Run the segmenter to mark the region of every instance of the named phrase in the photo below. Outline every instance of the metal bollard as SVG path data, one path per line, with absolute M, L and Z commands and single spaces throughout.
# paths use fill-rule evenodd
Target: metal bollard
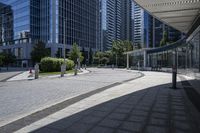
M 178 88 L 176 87 L 177 79 L 177 69 L 174 67 L 173 66 L 172 73 L 172 88 L 174 89 Z
M 79 66 L 75 65 L 74 75 L 76 76 L 77 74 L 77 67 Z
M 35 79 L 38 79 L 39 77 L 39 65 L 37 63 L 34 68 L 35 70 Z
M 64 75 L 66 72 L 66 66 L 67 65 L 63 64 L 61 66 L 61 77 L 64 77 Z

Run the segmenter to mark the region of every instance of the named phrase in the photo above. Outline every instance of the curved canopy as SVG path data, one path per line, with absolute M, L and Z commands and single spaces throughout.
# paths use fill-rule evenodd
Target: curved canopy
M 188 33 L 192 25 L 197 19 L 200 14 L 200 0 L 134 0 L 134 1 L 148 12 L 163 22 L 184 33 Z

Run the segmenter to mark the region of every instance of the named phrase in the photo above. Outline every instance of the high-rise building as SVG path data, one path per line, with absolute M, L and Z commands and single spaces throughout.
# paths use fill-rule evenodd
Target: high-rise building
M 40 40 L 48 44 L 45 46 L 51 50 L 51 56 L 55 56 L 58 50 L 59 50 L 62 56 L 63 50 L 63 44 L 66 44 L 66 50 L 69 51 L 73 43 L 77 43 L 80 47 L 85 49 L 85 51 L 89 51 L 90 47 L 93 51 L 100 50 L 99 37 L 100 37 L 99 32 L 100 28 L 99 17 L 99 0 L 0 0 L 0 35 L 0 42 L 1 44 L 0 49 L 4 50 L 4 51 L 8 50 L 14 53 L 21 53 L 21 58 L 16 55 L 18 59 L 20 59 L 26 62 L 30 59 L 30 53 L 34 43 Z M 22 52 L 14 52 L 19 50 Z
M 133 43 L 135 47 L 148 48 L 159 47 L 160 45 L 160 41 L 162 40 L 164 31 L 165 32 L 167 32 L 168 38 L 168 43 L 176 41 L 181 37 L 181 33 L 173 28 L 161 22 L 155 18 L 154 18 L 140 7 L 140 6 L 134 3 L 133 5 L 134 27 L 133 29 L 134 35 Z
M 101 21 L 102 25 L 101 30 L 101 41 L 103 48 L 104 52 L 106 50 L 110 50 L 112 46 L 112 42 L 115 40 L 127 40 L 132 41 L 132 31 L 131 26 L 132 28 L 132 22 L 131 15 L 132 5 L 131 7 L 132 0 L 101 0 Z
M 121 38 L 119 39 L 124 40 L 132 41 L 132 2 L 134 1 L 130 0 L 121 0 Z
M 101 1 L 102 3 L 102 35 L 103 50 L 109 50 L 112 46 L 112 42 L 115 40 L 120 40 L 121 34 L 121 0 L 103 0 Z
M 135 47 L 139 47 L 144 48 L 152 47 L 152 16 L 151 16 L 141 8 L 140 7 L 140 6 L 134 3 L 133 5 L 134 7 L 133 6 L 134 12 L 134 32 L 133 30 L 134 34 L 134 43 Z

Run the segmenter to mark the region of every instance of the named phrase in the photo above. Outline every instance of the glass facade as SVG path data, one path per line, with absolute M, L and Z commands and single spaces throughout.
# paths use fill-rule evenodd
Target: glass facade
M 101 49 L 100 44 L 100 0 L 0 0 L 0 47 L 1 51 L 7 51 L 11 52 L 16 55 L 18 59 L 30 59 L 30 53 L 33 46 L 38 40 L 45 42 L 47 48 L 51 49 L 51 56 L 55 56 L 56 52 L 60 50 L 64 50 L 64 42 L 66 45 L 66 51 L 69 51 L 73 43 L 77 43 L 82 49 L 84 47 L 88 53 L 90 48 L 94 51 Z
M 133 6 L 134 10 L 134 40 L 133 38 L 135 46 L 135 47 L 139 47 L 138 46 L 143 48 L 147 48 L 152 47 L 152 27 L 153 29 L 152 22 L 152 16 L 151 16 L 146 12 L 138 5 L 135 2 Z
M 26 38 L 27 36 L 30 32 L 30 1 L 28 0 L 0 0 L 0 11 L 1 13 L 0 18 L 0 22 L 2 26 L 1 30 L 1 34 L 2 34 L 0 39 L 2 44 L 10 44 L 14 43 L 11 41 L 18 39 Z
M 97 0 L 81 0 L 83 1 L 75 0 L 59 0 L 57 4 L 58 4 L 58 7 L 57 7 L 59 16 L 58 20 L 58 25 L 56 21 L 56 25 L 58 26 L 58 29 L 56 27 L 56 33 L 58 37 L 57 43 L 63 43 L 66 41 L 67 44 L 72 45 L 75 41 L 79 46 L 83 47 L 96 49 L 98 44 L 97 39 L 99 35 L 99 34 L 96 33 L 99 31 L 99 18 L 98 11 L 99 1 Z M 56 12 L 57 14 L 57 9 Z M 65 38 L 66 40 L 63 39 Z
M 197 72 L 198 70 L 200 73 L 200 29 L 196 34 L 192 35 L 191 39 L 188 42 L 188 44 L 186 48 L 186 55 L 187 59 L 186 60 L 186 64 L 187 68 L 190 68 Z

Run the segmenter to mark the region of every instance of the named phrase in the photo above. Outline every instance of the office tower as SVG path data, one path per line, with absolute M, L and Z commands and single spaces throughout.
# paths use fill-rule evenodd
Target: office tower
M 134 34 L 133 40 L 134 44 L 135 47 L 146 48 L 150 48 L 159 47 L 160 45 L 160 41 L 161 41 L 163 37 L 163 33 L 166 32 L 168 36 L 168 43 L 170 43 L 174 42 L 180 38 L 181 38 L 181 33 L 173 28 L 154 18 L 140 7 L 140 6 L 134 3 L 133 6 L 134 22 L 134 26 L 133 30 Z
M 130 0 L 121 0 L 121 40 L 125 40 L 132 41 L 132 2 L 134 1 Z
M 132 33 L 131 26 L 132 28 L 131 15 L 131 8 L 132 10 L 131 3 L 133 1 L 129 0 L 101 0 L 101 11 L 102 9 L 101 20 L 102 25 L 101 30 L 102 36 L 101 38 L 104 52 L 106 50 L 110 50 L 112 46 L 112 42 L 116 40 L 127 40 L 131 41 L 132 39 Z
M 21 59 L 21 61 L 30 62 L 30 53 L 34 44 L 40 40 L 46 43 L 46 47 L 51 50 L 51 56 L 55 56 L 58 50 L 59 50 L 62 56 L 64 44 L 66 44 L 66 51 L 70 51 L 72 44 L 76 42 L 80 47 L 85 49 L 85 51 L 89 51 L 89 49 L 96 51 L 100 49 L 100 43 L 99 45 L 100 35 L 100 23 L 99 0 L 0 0 L 0 21 L 1 25 L 0 30 L 0 42 L 1 44 L 0 49 L 4 51 L 8 50 L 14 53 L 19 53 L 13 51 L 17 50 L 21 50 L 22 57 L 19 57 L 16 55 L 18 59 Z
M 134 46 L 136 47 L 147 48 L 152 47 L 152 16 L 149 15 L 149 14 L 139 7 L 140 6 L 134 3 L 133 5 L 134 11 Z
M 105 0 L 103 1 L 104 3 L 104 7 L 106 4 L 106 15 L 105 13 L 106 17 L 105 16 L 106 20 L 106 23 L 105 21 L 106 25 L 106 37 L 105 41 L 106 40 L 104 48 L 104 50 L 109 50 L 112 46 L 112 42 L 115 40 L 120 40 L 120 36 L 121 28 L 120 30 L 121 24 L 121 0 Z

